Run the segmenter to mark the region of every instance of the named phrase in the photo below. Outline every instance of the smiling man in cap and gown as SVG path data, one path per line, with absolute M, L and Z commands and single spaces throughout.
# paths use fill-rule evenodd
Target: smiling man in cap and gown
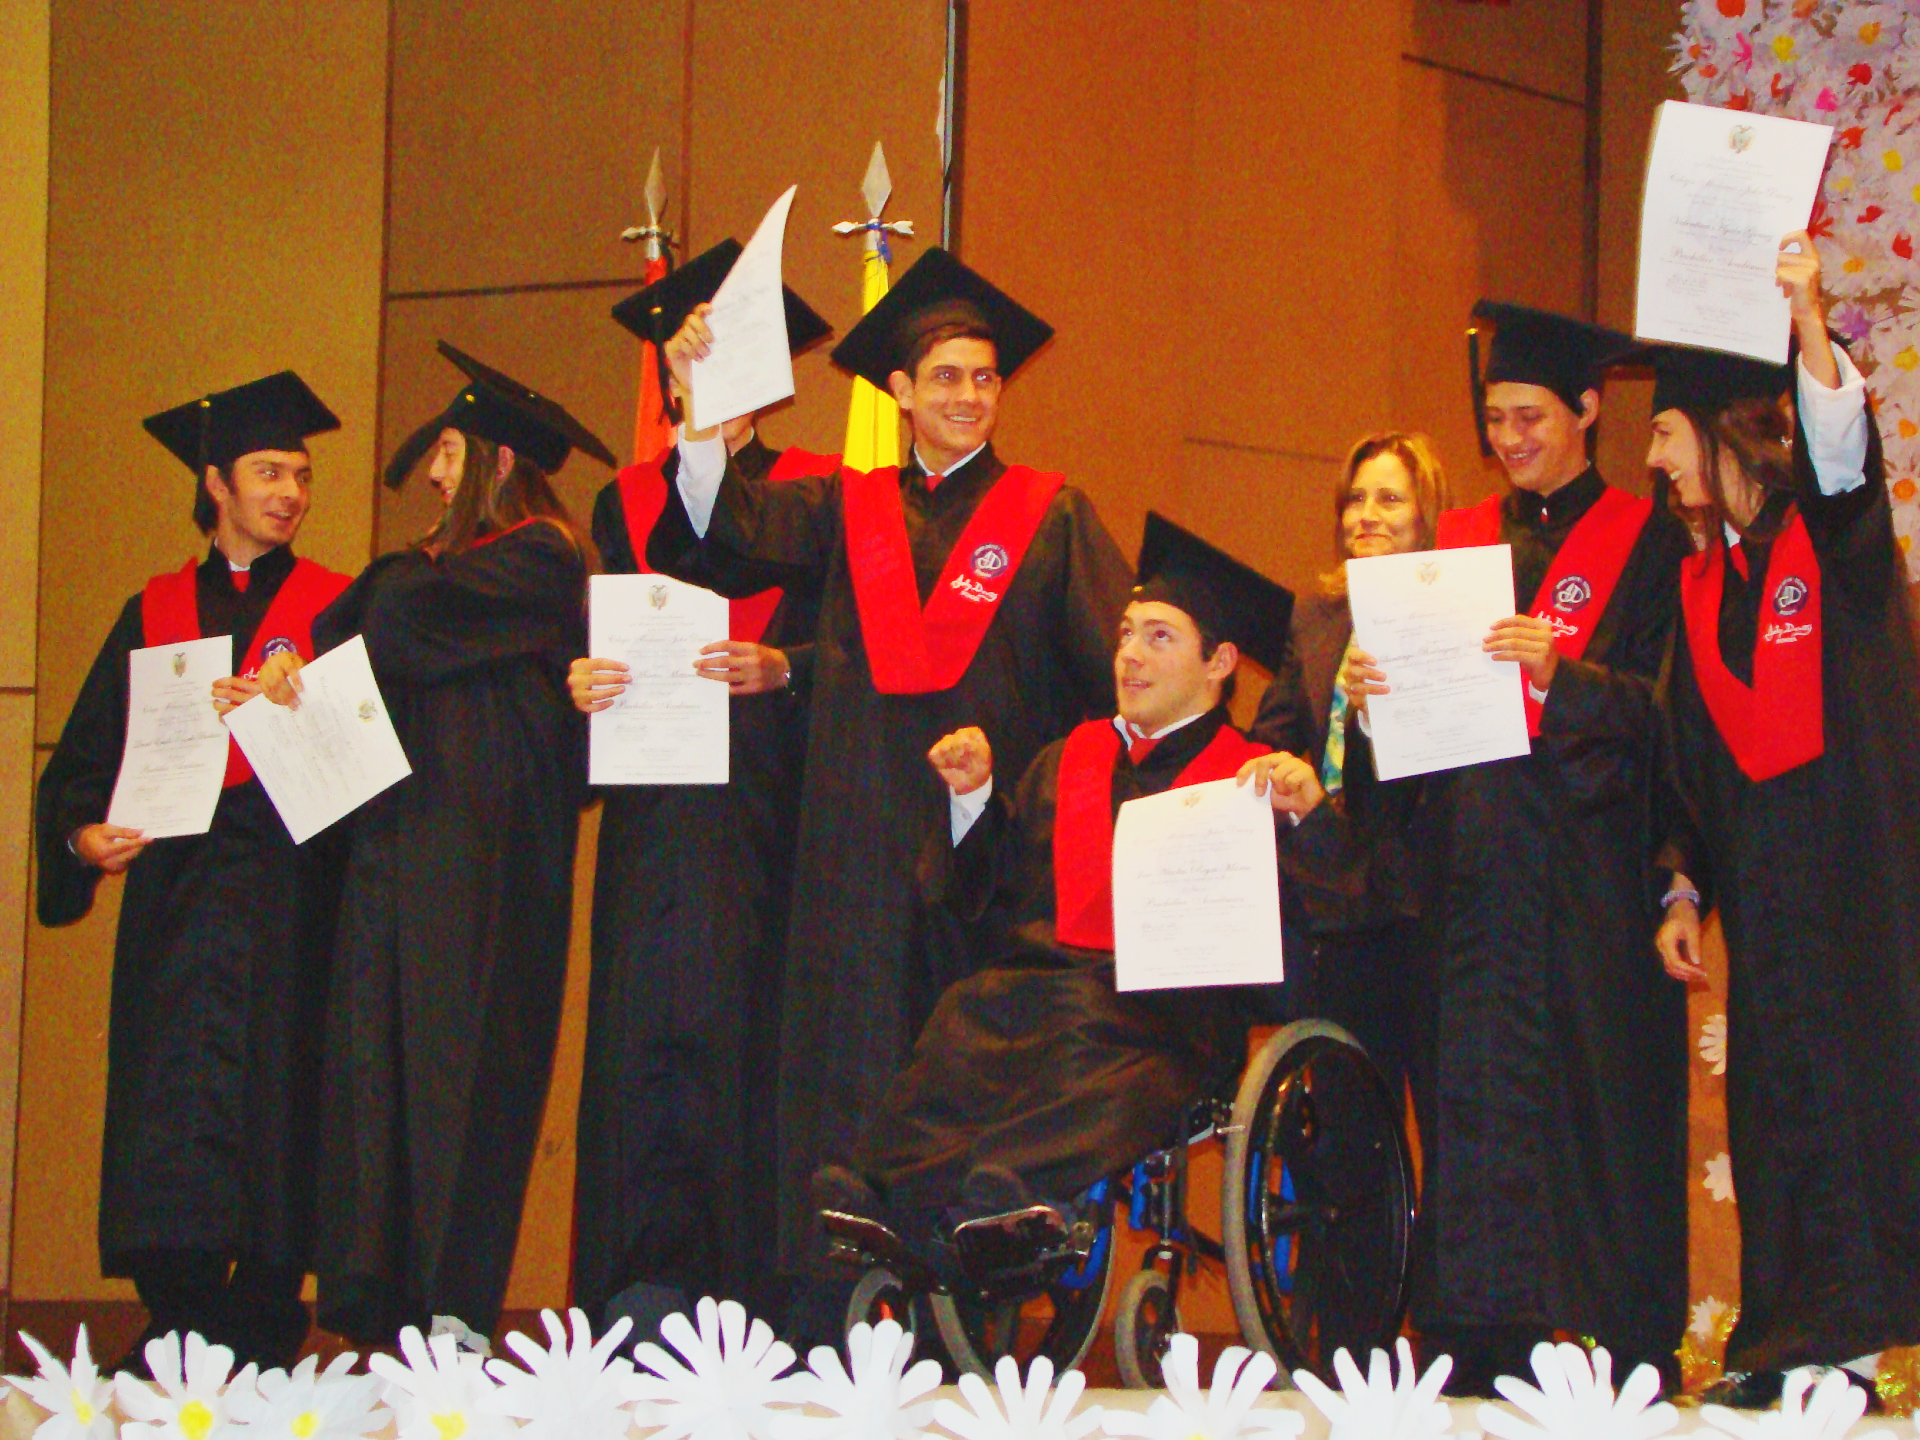
M 604 787 L 595 870 L 586 1055 L 578 1123 L 573 1300 L 600 1324 L 631 1314 L 643 1339 L 660 1319 L 705 1295 L 740 1300 L 755 1314 L 778 1314 L 783 1304 L 776 1264 L 775 1115 L 782 962 L 798 784 L 805 737 L 804 698 L 814 595 L 772 589 L 732 601 L 729 640 L 710 645 L 702 673 L 731 687 L 728 784 Z M 606 572 L 649 573 L 645 544 L 680 464 L 677 450 L 626 467 L 596 497 L 592 529 Z M 672 336 L 695 305 L 710 300 L 742 249 L 728 239 L 613 307 L 616 321 L 657 344 Z M 756 479 L 784 475 L 801 457 L 775 457 L 745 415 L 721 427 L 733 464 Z M 579 709 L 603 710 L 624 690 L 628 672 L 613 661 L 577 659 L 570 678 Z M 827 323 L 790 289 L 786 292 L 788 345 L 796 355 L 831 333 Z
M 1673 576 L 1690 543 L 1665 509 L 1606 484 L 1588 456 L 1604 366 L 1633 348 L 1631 338 L 1545 311 L 1481 302 L 1474 317 L 1496 327 L 1484 379 L 1473 369 L 1478 426 L 1511 485 L 1479 506 L 1441 515 L 1438 546 L 1510 544 L 1520 614 L 1498 622 L 1485 642 L 1490 654 L 1520 664 L 1532 744 L 1530 754 L 1392 783 L 1424 786 L 1413 849 L 1429 858 L 1435 1091 L 1414 1260 L 1411 1318 L 1433 1349 L 1455 1356 L 1454 1389 L 1487 1395 L 1496 1374 L 1526 1374 L 1531 1346 L 1558 1330 L 1595 1338 L 1612 1352 L 1619 1373 L 1646 1360 L 1673 1383 L 1687 1302 L 1685 991 L 1664 975 L 1649 946 L 1665 881 L 1654 872 L 1660 788 L 1653 686 L 1676 614 Z M 1378 693 L 1380 671 L 1360 666 L 1355 694 Z
M 577 449 L 611 465 L 611 452 L 559 405 L 442 342 L 439 350 L 467 376 L 451 403 L 400 447 L 387 468 L 387 483 L 398 486 L 428 452 L 448 510 L 422 542 L 377 558 L 314 623 L 320 652 L 360 635 L 412 772 L 353 814 L 329 1001 L 317 1260 L 320 1324 L 363 1343 L 390 1343 L 401 1327 L 451 1314 L 484 1335 L 498 1322 L 557 1041 L 567 959 L 578 811 L 585 798 L 584 723 L 567 697 L 567 666 L 584 648 L 584 598 L 592 545 L 573 524 L 547 478 Z M 261 671 L 262 690 L 277 704 L 297 702 L 298 663 L 280 657 Z
M 143 1342 L 172 1330 L 195 1330 L 261 1366 L 291 1365 L 310 1325 L 299 1291 L 311 1257 L 319 1047 L 335 857 L 324 837 L 297 848 L 236 744 L 230 743 L 225 783 L 208 833 L 155 840 L 105 822 L 126 740 L 132 650 L 230 634 L 238 674 L 216 683 L 207 703 L 224 711 L 252 696 L 262 658 L 290 649 L 311 657 L 313 619 L 350 581 L 291 552 L 310 500 L 309 436 L 337 429 L 340 422 L 290 370 L 149 417 L 145 428 L 195 475 L 194 521 L 212 540 L 205 559 L 153 578 L 124 608 L 85 681 L 37 792 L 38 916 L 43 925 L 68 925 L 86 916 L 103 874 L 125 874 L 113 968 L 99 1235 L 102 1274 L 132 1279 L 150 1323 L 120 1368 L 144 1372 Z
M 772 583 L 820 594 L 790 927 L 780 1086 L 781 1265 L 793 1274 L 813 1266 L 821 1252 L 808 1186 L 818 1164 L 843 1158 L 942 989 L 975 966 L 967 941 L 952 918 L 919 902 L 914 876 L 919 837 L 945 812 L 946 793 L 923 759 L 930 744 L 963 725 L 982 728 L 1006 767 L 1021 772 L 1042 747 L 1111 703 L 1111 630 L 1124 605 L 1130 570 L 1084 494 L 1056 475 L 1002 462 L 990 445 L 1004 384 L 1051 334 L 1048 326 L 942 250 L 925 253 L 834 351 L 834 361 L 892 394 L 912 427 L 912 461 L 865 475 L 827 469 L 777 485 L 755 480 L 728 461 L 719 440 L 682 436 L 680 469 L 649 546 L 662 569 L 697 548 L 730 594 Z M 699 309 L 666 347 L 678 377 L 711 340 Z M 825 1315 L 797 1325 L 824 1332 Z

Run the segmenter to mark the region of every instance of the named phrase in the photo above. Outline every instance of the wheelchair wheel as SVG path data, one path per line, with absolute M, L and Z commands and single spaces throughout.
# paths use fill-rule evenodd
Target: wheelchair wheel
M 1182 1328 L 1173 1300 L 1169 1277 L 1156 1269 L 1145 1269 L 1133 1276 L 1122 1290 L 1116 1306 L 1114 1320 L 1114 1347 L 1116 1364 L 1124 1386 L 1130 1389 L 1164 1389 L 1161 1363 L 1171 1337 Z
M 1245 1343 L 1274 1357 L 1284 1377 L 1301 1367 L 1331 1381 L 1331 1357 L 1343 1346 L 1356 1355 L 1391 1344 L 1403 1315 L 1414 1195 L 1410 1152 L 1387 1085 L 1356 1040 L 1330 1021 L 1310 1020 L 1291 1023 L 1269 1039 L 1244 1077 L 1235 1103 L 1222 1184 L 1222 1230 L 1231 1296 Z
M 1036 1293 L 1020 1298 L 999 1300 L 935 1292 L 926 1298 L 935 1326 L 956 1375 L 969 1372 L 991 1381 L 994 1366 L 1002 1356 L 1012 1355 L 1024 1370 L 1035 1357 L 1046 1355 L 1058 1373 L 1079 1367 L 1097 1335 L 1113 1273 L 1113 1203 L 1108 1197 L 1108 1182 L 1101 1182 L 1098 1193 L 1099 1228 L 1086 1259 Z
M 843 1334 L 849 1334 L 858 1323 L 876 1324 L 885 1319 L 893 1319 L 916 1338 L 912 1359 L 917 1361 L 933 1353 L 935 1328 L 931 1320 L 927 1295 L 912 1293 L 891 1270 L 877 1266 L 864 1271 L 849 1300 L 843 1326 Z

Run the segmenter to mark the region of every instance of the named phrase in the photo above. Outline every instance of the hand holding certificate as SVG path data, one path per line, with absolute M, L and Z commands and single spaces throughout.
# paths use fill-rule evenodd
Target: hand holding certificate
M 796 189 L 790 186 L 773 204 L 714 295 L 706 321 L 713 335 L 710 353 L 691 364 L 691 429 L 705 430 L 795 394 L 781 275 L 784 228 Z
M 1251 786 L 1228 779 L 1170 790 L 1123 804 L 1116 822 L 1113 849 L 1113 879 L 1116 988 L 1121 991 L 1280 982 L 1284 978 L 1274 813 L 1270 800 Z
M 220 797 L 228 758 L 229 740 L 211 696 L 214 682 L 232 674 L 233 648 L 231 636 L 216 637 L 133 650 L 129 656 L 129 713 L 123 756 L 107 816 L 108 824 L 141 831 L 148 840 L 207 833 Z
M 1641 338 L 1727 351 L 1777 363 L 1788 358 L 1789 306 L 1774 278 L 1781 238 L 1808 225 L 1832 134 L 1830 126 L 1668 100 L 1658 108 L 1643 201 L 1635 330 Z
M 589 580 L 589 647 L 595 657 L 623 663 L 630 673 L 625 692 L 608 708 L 590 715 L 589 779 L 591 784 L 727 784 L 729 777 L 729 687 L 695 673 L 701 647 L 728 634 L 728 601 L 710 591 L 657 574 L 599 575 Z
M 282 707 L 260 694 L 226 715 L 226 723 L 298 845 L 413 772 L 389 718 L 368 660 L 364 640 L 357 635 L 299 670 L 299 707 Z
M 1351 560 L 1346 565 L 1355 644 L 1373 656 L 1391 691 L 1368 701 L 1375 774 L 1388 780 L 1530 753 L 1525 707 L 1517 664 L 1492 659 L 1482 647 L 1492 623 L 1515 614 L 1510 546 L 1500 545 L 1388 555 Z

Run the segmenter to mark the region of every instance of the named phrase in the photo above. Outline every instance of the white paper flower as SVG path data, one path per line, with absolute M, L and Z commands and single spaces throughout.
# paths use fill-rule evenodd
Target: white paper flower
M 23 1329 L 18 1336 L 33 1354 L 40 1369 L 36 1378 L 7 1376 L 5 1381 L 50 1415 L 34 1430 L 36 1440 L 114 1440 L 115 1422 L 105 1412 L 113 1394 L 113 1381 L 100 1376 L 90 1353 L 85 1324 L 78 1327 L 72 1366 L 61 1365 L 44 1346 Z
M 1201 1390 L 1198 1373 L 1198 1342 L 1191 1334 L 1178 1333 L 1172 1336 L 1161 1366 L 1167 1394 L 1155 1399 L 1145 1414 L 1107 1410 L 1102 1421 L 1109 1435 L 1142 1437 L 1146 1440 L 1232 1440 L 1258 1429 L 1295 1437 L 1305 1429 L 1305 1416 L 1289 1409 L 1253 1410 L 1253 1406 L 1278 1371 L 1272 1358 L 1235 1345 L 1224 1350 L 1215 1366 L 1210 1392 Z
M 1446 1434 L 1451 1412 L 1439 1393 L 1452 1369 L 1451 1357 L 1439 1356 L 1423 1375 L 1417 1375 L 1410 1346 L 1403 1337 L 1395 1342 L 1398 1356 L 1397 1377 L 1385 1350 L 1372 1350 L 1368 1374 L 1363 1378 L 1356 1362 L 1344 1347 L 1336 1351 L 1333 1363 L 1344 1393 L 1338 1396 L 1316 1376 L 1305 1370 L 1294 1371 L 1293 1382 L 1331 1423 L 1330 1440 L 1436 1440 Z
M 1079 1440 L 1100 1428 L 1104 1416 L 1100 1406 L 1091 1406 L 1076 1416 L 1071 1413 L 1085 1389 L 1085 1376 L 1078 1371 L 1068 1371 L 1055 1389 L 1052 1385 L 1055 1367 L 1045 1356 L 1032 1360 L 1024 1388 L 1016 1360 L 1005 1355 L 996 1363 L 995 1376 L 1004 1411 L 985 1382 L 975 1374 L 963 1374 L 959 1380 L 959 1390 L 970 1408 L 965 1409 L 950 1400 L 940 1400 L 935 1409 L 936 1422 L 963 1440 Z
M 857 1323 L 846 1337 L 852 1373 L 844 1368 L 836 1349 L 819 1345 L 808 1354 L 809 1376 L 798 1377 L 797 1396 L 830 1413 L 824 1416 L 787 1412 L 776 1416 L 772 1429 L 773 1440 L 920 1440 L 935 1408 L 931 1400 L 921 1400 L 942 1382 L 940 1363 L 927 1358 L 909 1368 L 915 1337 L 890 1318 L 876 1324 Z
M 1729 1153 L 1722 1151 L 1705 1161 L 1703 1185 L 1717 1202 L 1733 1202 L 1735 1198 L 1734 1184 Z
M 395 1408 L 398 1440 L 487 1440 L 512 1436 L 518 1428 L 496 1408 L 494 1387 L 479 1356 L 461 1351 L 453 1334 L 443 1332 L 426 1340 L 415 1326 L 402 1329 L 399 1344 L 407 1363 L 377 1353 L 368 1359 L 369 1370 L 388 1383 L 386 1398 Z
M 1691 1311 L 1690 1332 L 1703 1342 L 1713 1339 L 1720 1320 L 1728 1308 L 1727 1303 L 1712 1296 L 1708 1296 L 1693 1304 Z
M 568 1312 L 572 1328 L 571 1345 L 558 1315 L 549 1308 L 540 1315 L 550 1343 L 546 1349 L 519 1331 L 507 1335 L 504 1345 L 522 1360 L 525 1370 L 498 1359 L 486 1361 L 486 1370 L 500 1385 L 494 1403 L 502 1413 L 527 1422 L 520 1431 L 521 1440 L 618 1440 L 629 1432 L 633 1417 L 622 1385 L 633 1373 L 632 1361 L 613 1356 L 632 1328 L 632 1320 L 623 1316 L 595 1343 L 586 1313 L 576 1307 Z
M 1657 1399 L 1662 1385 L 1656 1368 L 1643 1363 L 1630 1374 L 1616 1397 L 1611 1381 L 1611 1357 L 1607 1350 L 1596 1346 L 1590 1355 L 1576 1344 L 1541 1344 L 1533 1349 L 1530 1359 L 1539 1388 L 1507 1375 L 1494 1379 L 1499 1394 L 1540 1423 L 1536 1426 L 1490 1404 L 1479 1407 L 1478 1421 L 1488 1434 L 1504 1440 L 1650 1440 L 1675 1428 L 1679 1419 L 1674 1405 Z
M 177 1331 L 149 1341 L 143 1352 L 154 1381 L 152 1387 L 123 1372 L 115 1376 L 115 1396 L 129 1423 L 121 1428 L 122 1440 L 203 1440 L 228 1428 L 230 1398 L 243 1400 L 254 1390 L 255 1367 L 248 1365 L 229 1381 L 234 1355 L 228 1347 L 208 1343 L 200 1334 L 190 1332 L 183 1343 Z
M 1721 1075 L 1725 1073 L 1727 1060 L 1727 1043 L 1728 1023 L 1725 1013 L 1714 1013 L 1705 1018 L 1698 1041 L 1698 1049 L 1702 1059 L 1709 1067 L 1712 1074 Z
M 336 1356 L 323 1371 L 318 1370 L 318 1356 L 308 1356 L 289 1372 L 277 1369 L 261 1373 L 253 1396 L 228 1395 L 235 1433 L 278 1440 L 357 1440 L 386 1428 L 393 1413 L 381 1403 L 383 1384 L 375 1375 L 350 1373 L 359 1356 L 349 1351 Z
M 1749 1417 L 1722 1406 L 1706 1405 L 1700 1409 L 1702 1424 L 1741 1440 L 1840 1440 L 1864 1414 L 1868 1395 L 1841 1370 L 1828 1370 L 1814 1387 L 1815 1371 L 1803 1367 L 1785 1376 L 1780 1409 Z
M 682 1364 L 656 1343 L 641 1342 L 634 1355 L 645 1372 L 626 1378 L 623 1388 L 628 1398 L 653 1407 L 646 1420 L 663 1426 L 653 1440 L 772 1440 L 773 1407 L 801 1403 L 800 1377 L 786 1375 L 795 1358 L 790 1346 L 776 1340 L 770 1327 L 762 1320 L 749 1320 L 740 1304 L 703 1297 L 696 1306 L 698 1333 L 683 1313 L 670 1315 L 660 1324 L 660 1333 L 687 1363 Z

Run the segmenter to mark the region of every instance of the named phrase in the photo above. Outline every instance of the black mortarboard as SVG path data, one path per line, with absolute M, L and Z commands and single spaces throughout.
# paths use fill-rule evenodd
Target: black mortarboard
M 1789 387 L 1792 378 L 1789 366 L 1731 354 L 1680 347 L 1661 346 L 1628 358 L 1653 364 L 1656 380 L 1651 411 L 1653 415 L 1676 407 L 1713 415 L 1740 399 L 1777 400 Z
M 440 340 L 437 350 L 467 375 L 469 381 L 441 413 L 414 432 L 398 449 L 385 468 L 386 485 L 397 489 L 445 429 L 452 428 L 509 447 L 549 474 L 557 470 L 576 447 L 610 467 L 618 463 L 610 449 L 558 404 Z
M 1475 422 L 1484 453 L 1490 453 L 1484 434 L 1485 392 L 1487 385 L 1504 382 L 1539 385 L 1553 392 L 1578 415 L 1584 390 L 1599 388 L 1604 367 L 1637 346 L 1632 337 L 1587 322 L 1536 309 L 1482 299 L 1473 307 L 1473 318 L 1495 326 L 1483 379 L 1479 362 L 1479 326 L 1468 330 L 1470 375 L 1475 409 Z
M 738 241 L 728 238 L 612 307 L 612 317 L 641 339 L 662 345 L 676 333 L 694 306 L 712 300 L 744 248 Z M 833 332 L 830 324 L 789 287 L 782 286 L 790 353 L 797 355 Z
M 286 370 L 202 398 L 146 418 L 142 426 L 198 477 L 210 465 L 224 470 L 241 456 L 263 450 L 305 452 L 310 435 L 339 429 L 340 421 L 293 370 Z
M 934 247 L 924 252 L 872 310 L 845 336 L 829 357 L 835 364 L 887 391 L 889 374 L 902 368 L 909 349 L 930 330 L 955 321 L 982 325 L 994 336 L 998 372 L 1008 379 L 1055 333 L 1047 324 L 941 248 Z
M 1137 570 L 1139 581 L 1131 594 L 1134 601 L 1162 601 L 1186 612 L 1218 641 L 1230 641 L 1272 673 L 1279 670 L 1286 650 L 1294 598 L 1290 591 L 1154 511 L 1148 513 Z

